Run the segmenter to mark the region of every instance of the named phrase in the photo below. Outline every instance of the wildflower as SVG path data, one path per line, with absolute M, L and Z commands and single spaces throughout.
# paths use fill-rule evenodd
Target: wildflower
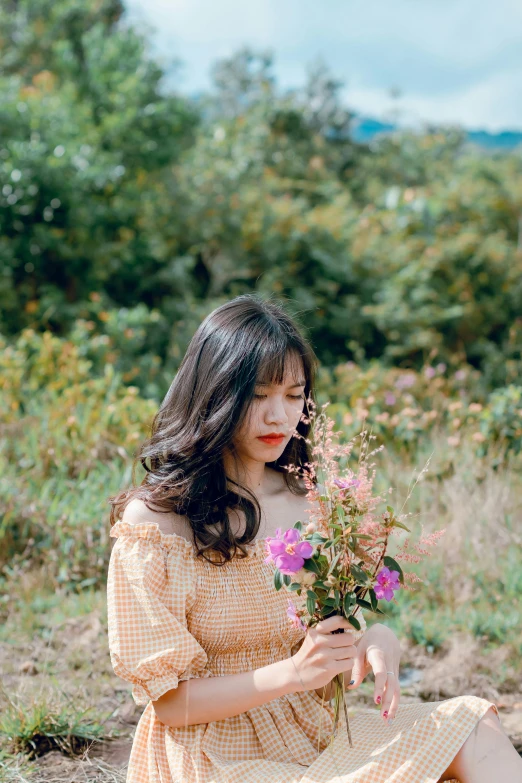
M 287 614 L 290 620 L 295 627 L 306 631 L 307 627 L 298 614 L 296 609 L 292 601 L 288 598 L 288 603 Z
M 483 433 L 479 432 L 475 432 L 472 436 L 472 440 L 479 442 L 483 442 L 486 440 L 486 436 Z
M 394 405 L 396 401 L 396 399 L 395 395 L 388 391 L 385 395 L 385 401 L 386 405 Z
M 376 597 L 379 599 L 383 598 L 388 601 L 392 600 L 395 591 L 400 589 L 399 576 L 399 572 L 395 570 L 390 571 L 390 569 L 386 566 L 381 569 L 377 575 L 377 583 L 374 589 Z
M 446 370 L 447 366 L 445 363 L 442 362 L 438 364 L 437 363 L 436 368 L 439 373 L 443 373 Z
M 427 366 L 424 372 L 426 378 L 430 379 L 434 377 L 436 373 L 435 369 L 431 366 Z
M 281 573 L 291 575 L 300 570 L 304 564 L 304 560 L 310 558 L 314 551 L 312 545 L 307 541 L 300 540 L 300 532 L 296 528 L 292 528 L 282 533 L 282 528 L 276 529 L 276 537 L 268 537 L 265 543 L 267 555 L 264 561 L 266 563 L 274 562 Z
M 466 374 L 467 375 L 465 370 L 461 369 L 461 370 L 456 371 L 454 376 L 456 380 L 463 380 L 466 378 Z
M 356 488 L 360 485 L 361 481 L 353 476 L 347 479 L 343 479 L 335 478 L 333 482 L 338 487 L 341 489 L 348 489 L 352 487 Z
M 483 406 L 479 403 L 470 403 L 468 407 L 468 411 L 471 413 L 477 413 L 481 411 Z

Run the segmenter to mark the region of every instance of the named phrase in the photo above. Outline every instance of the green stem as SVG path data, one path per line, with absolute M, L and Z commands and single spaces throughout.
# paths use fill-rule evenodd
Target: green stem
M 341 673 L 335 676 L 333 680 L 335 689 L 334 702 L 334 721 L 332 733 L 332 738 L 335 736 L 339 720 L 341 702 L 343 707 L 349 744 L 352 749 L 353 745 L 349 723 L 345 699 L 344 672 Z

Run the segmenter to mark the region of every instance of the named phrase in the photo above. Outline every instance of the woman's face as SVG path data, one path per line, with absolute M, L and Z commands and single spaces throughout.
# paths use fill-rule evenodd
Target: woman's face
M 236 447 L 241 454 L 257 461 L 266 462 L 274 461 L 283 453 L 299 422 L 305 403 L 304 395 L 305 381 L 303 370 L 299 367 L 299 373 L 288 371 L 281 385 L 268 385 L 264 383 L 257 383 L 254 392 L 255 396 L 250 405 L 244 425 L 237 434 L 235 439 Z M 282 438 L 278 440 L 268 441 L 259 438 L 273 433 L 282 434 Z

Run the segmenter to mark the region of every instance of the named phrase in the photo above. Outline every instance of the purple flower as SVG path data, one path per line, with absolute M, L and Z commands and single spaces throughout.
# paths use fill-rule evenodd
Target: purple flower
M 386 392 L 385 397 L 385 401 L 386 405 L 394 405 L 396 401 L 396 399 L 395 395 L 390 392 Z
M 381 569 L 377 575 L 377 584 L 374 589 L 377 599 L 383 599 L 390 601 L 394 596 L 394 591 L 400 590 L 399 576 L 399 572 L 395 570 L 390 571 L 386 566 Z
M 459 369 L 461 370 L 456 371 L 454 376 L 456 380 L 463 380 L 465 379 L 467 374 L 465 370 L 463 369 Z
M 288 603 L 289 605 L 287 610 L 287 614 L 293 625 L 296 627 L 306 631 L 307 630 L 307 626 L 299 616 L 296 611 L 296 609 L 292 601 L 289 598 Z
M 442 363 L 437 364 L 436 368 L 439 373 L 443 373 L 446 369 L 447 365 L 445 363 L 441 362 Z
M 361 481 L 353 476 L 347 479 L 343 479 L 337 478 L 333 480 L 334 484 L 341 489 L 357 488 L 360 485 Z
M 436 370 L 431 366 L 426 367 L 426 368 L 424 373 L 426 378 L 430 379 L 434 377 L 436 374 Z
M 279 527 L 276 531 L 276 537 L 268 537 L 265 541 L 265 545 L 267 556 L 264 561 L 266 563 L 274 562 L 276 566 L 282 574 L 292 575 L 301 569 L 304 564 L 304 560 L 310 558 L 313 554 L 314 550 L 311 544 L 307 541 L 302 541 L 299 530 L 295 528 L 287 529 L 283 535 Z
M 412 373 L 406 373 L 401 375 L 396 379 L 395 384 L 396 389 L 403 389 L 408 388 L 414 385 L 416 380 L 416 376 Z

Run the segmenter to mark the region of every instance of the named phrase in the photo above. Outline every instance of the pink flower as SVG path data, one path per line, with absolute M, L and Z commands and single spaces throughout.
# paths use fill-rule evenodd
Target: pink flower
M 395 570 L 390 571 L 388 567 L 384 566 L 377 575 L 377 584 L 374 589 L 377 599 L 383 599 L 390 601 L 394 596 L 394 591 L 400 589 L 399 576 L 399 572 Z
M 265 545 L 267 556 L 264 561 L 266 563 L 274 562 L 276 566 L 282 574 L 292 575 L 301 569 L 304 564 L 304 560 L 310 558 L 313 554 L 314 550 L 311 544 L 307 541 L 302 541 L 299 530 L 295 528 L 287 529 L 283 535 L 279 527 L 276 531 L 276 537 L 267 537 L 265 541 Z
M 386 392 L 385 399 L 386 406 L 387 405 L 394 405 L 396 401 L 396 399 L 395 395 L 389 392 Z
M 296 609 L 292 601 L 289 599 L 288 601 L 289 605 L 287 610 L 287 614 L 292 623 L 295 627 L 306 631 L 307 627 L 306 625 L 299 616 L 296 611 Z

